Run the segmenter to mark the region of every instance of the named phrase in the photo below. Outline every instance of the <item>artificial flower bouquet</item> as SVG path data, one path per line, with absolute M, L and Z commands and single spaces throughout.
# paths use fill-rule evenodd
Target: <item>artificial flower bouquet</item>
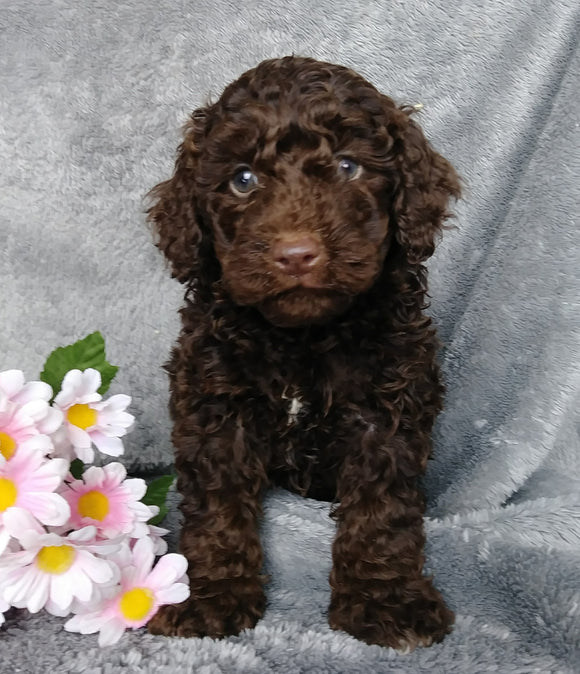
M 83 340 L 52 352 L 38 381 L 26 381 L 21 370 L 0 371 L 0 624 L 4 623 L 4 614 L 11 606 L 35 613 L 42 609 L 61 618 L 73 614 L 65 624 L 65 630 L 86 634 L 98 632 L 101 647 L 118 641 L 126 629 L 143 627 L 162 604 L 179 603 L 189 596 L 184 556 L 168 553 L 163 537 L 168 531 L 157 525 L 166 512 L 165 499 L 174 476 L 161 477 L 148 486 L 143 479 L 129 478 L 123 465 L 116 460 L 101 467 L 87 465 L 94 461 L 94 448 L 104 455 L 119 457 L 124 450 L 121 438 L 130 430 L 135 418 L 126 411 L 132 399 L 122 393 L 102 399 L 118 369 L 106 361 L 104 343 L 101 333 L 94 333 Z

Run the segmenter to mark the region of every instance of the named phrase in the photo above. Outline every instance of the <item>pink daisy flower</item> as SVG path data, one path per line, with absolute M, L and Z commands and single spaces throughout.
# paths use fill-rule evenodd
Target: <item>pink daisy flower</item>
M 65 375 L 61 390 L 55 398 L 54 404 L 64 415 L 65 422 L 61 430 L 54 437 L 58 455 L 68 456 L 75 455 L 85 463 L 92 463 L 94 459 L 93 443 L 102 453 L 113 456 L 120 456 L 124 450 L 121 437 L 125 435 L 134 422 L 134 417 L 125 411 L 132 399 L 128 396 L 121 394 L 115 395 L 103 401 L 101 395 L 97 392 L 101 385 L 101 374 L 96 370 L 90 368 L 83 371 L 71 370 Z
M 118 558 L 121 574 L 121 581 L 96 610 L 87 610 L 72 617 L 65 625 L 65 630 L 85 634 L 99 632 L 98 642 L 100 646 L 112 645 L 119 640 L 127 628 L 138 629 L 148 622 L 161 605 L 183 602 L 189 595 L 189 586 L 183 581 L 187 566 L 187 561 L 182 555 L 171 553 L 161 558 L 153 569 L 154 560 L 153 543 L 149 538 L 138 539 L 132 551 L 126 549 Z
M 10 606 L 7 602 L 3 601 L 1 597 L 0 598 L 0 627 L 5 621 L 4 612 L 6 612 L 10 607 Z
M 77 528 L 88 525 L 95 525 L 99 538 L 110 538 L 126 534 L 133 538 L 139 538 L 149 534 L 147 521 L 158 513 L 158 508 L 140 502 L 146 491 L 146 482 L 140 478 L 126 479 L 126 469 L 121 463 L 113 462 L 101 468 L 93 466 L 87 469 L 80 480 L 70 481 L 60 492 L 70 506 L 71 516 L 67 526 Z
M 47 459 L 38 451 L 22 444 L 11 460 L 0 463 L 0 528 L 4 523 L 4 519 L 11 508 L 19 507 L 27 510 L 42 523 L 48 525 L 63 525 L 70 516 L 70 508 L 64 498 L 55 492 L 61 484 L 70 464 L 63 459 Z M 4 540 L 6 533 L 0 534 L 0 540 Z
M 116 551 L 119 547 L 118 541 L 95 542 L 95 527 L 86 527 L 65 536 L 49 533 L 26 511 L 20 508 L 13 508 L 5 514 L 5 524 L 11 535 L 20 545 L 22 550 L 5 554 L 0 560 L 0 595 L 6 603 L 19 608 L 26 608 L 33 614 L 44 608 L 50 612 L 63 616 L 69 612 L 74 600 L 88 604 L 93 597 L 95 585 L 117 582 L 119 571 L 113 562 L 98 557 L 95 553 L 105 555 Z
M 49 404 L 52 394 L 52 389 L 48 384 L 38 381 L 34 381 L 26 383 L 23 372 L 19 370 L 7 370 L 0 373 L 0 456 L 5 460 L 10 460 L 20 446 L 32 440 L 35 448 L 47 454 L 52 448 L 52 444 L 48 435 L 56 431 L 62 422 L 63 416 L 60 411 L 52 408 Z

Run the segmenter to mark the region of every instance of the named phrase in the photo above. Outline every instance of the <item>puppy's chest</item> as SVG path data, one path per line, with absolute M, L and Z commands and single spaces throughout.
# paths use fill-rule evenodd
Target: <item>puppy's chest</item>
M 336 411 L 353 405 L 364 404 L 373 387 L 370 375 L 350 367 L 347 377 L 342 370 L 339 377 L 331 367 L 326 367 L 322 361 L 314 371 L 305 371 L 298 369 L 278 384 L 274 403 L 278 409 L 278 424 L 286 429 L 307 430 L 317 426 L 327 418 L 331 410 Z
M 244 370 L 251 387 L 262 402 L 257 407 L 253 404 L 254 415 L 260 433 L 261 427 L 273 428 L 282 433 L 295 430 L 309 430 L 322 424 L 326 426 L 335 412 L 355 407 L 364 407 L 374 396 L 383 363 L 372 362 L 359 353 L 344 353 L 336 348 L 322 353 L 309 349 L 302 352 L 284 352 L 280 349 L 274 353 L 265 352 L 263 358 L 253 360 L 252 367 Z

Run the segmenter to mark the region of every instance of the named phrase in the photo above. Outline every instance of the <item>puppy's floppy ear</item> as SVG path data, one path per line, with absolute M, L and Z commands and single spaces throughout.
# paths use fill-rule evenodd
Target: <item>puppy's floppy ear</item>
M 201 108 L 193 112 L 184 129 L 184 140 L 178 149 L 178 153 L 172 178 L 159 184 L 150 191 L 148 195 L 155 203 L 147 210 L 148 220 L 153 226 L 156 236 L 156 245 L 163 252 L 170 263 L 173 277 L 184 284 L 200 275 L 200 257 L 204 246 L 203 225 L 197 208 L 196 187 L 196 176 L 200 143 L 204 136 L 208 108 Z
M 443 227 L 445 220 L 453 215 L 448 211 L 448 203 L 451 197 L 459 198 L 461 191 L 459 178 L 451 164 L 431 147 L 420 128 L 410 116 L 415 109 L 404 107 L 399 110 L 401 114 L 398 130 L 399 137 L 395 143 L 400 182 L 394 203 L 396 226 L 396 239 L 406 253 L 409 260 L 414 263 L 423 262 L 433 254 L 437 237 Z

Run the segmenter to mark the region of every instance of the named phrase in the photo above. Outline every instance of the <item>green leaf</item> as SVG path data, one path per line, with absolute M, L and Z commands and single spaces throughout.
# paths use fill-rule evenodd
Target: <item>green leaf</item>
M 54 396 L 60 391 L 64 377 L 69 370 L 75 369 L 84 370 L 90 368 L 98 370 L 101 375 L 102 383 L 98 391 L 101 395 L 107 391 L 119 368 L 107 362 L 105 355 L 105 344 L 102 334 L 97 331 L 71 345 L 55 349 L 49 356 L 40 375 L 40 379 L 52 387 Z
M 84 464 L 82 460 L 77 458 L 73 460 L 70 464 L 69 470 L 72 475 L 76 480 L 81 479 L 84 471 Z
M 158 506 L 160 510 L 158 514 L 149 520 L 148 523 L 155 525 L 162 521 L 169 511 L 166 505 L 167 495 L 169 490 L 175 479 L 175 475 L 166 475 L 155 479 L 149 484 L 146 492 L 141 501 L 147 505 L 153 505 Z

